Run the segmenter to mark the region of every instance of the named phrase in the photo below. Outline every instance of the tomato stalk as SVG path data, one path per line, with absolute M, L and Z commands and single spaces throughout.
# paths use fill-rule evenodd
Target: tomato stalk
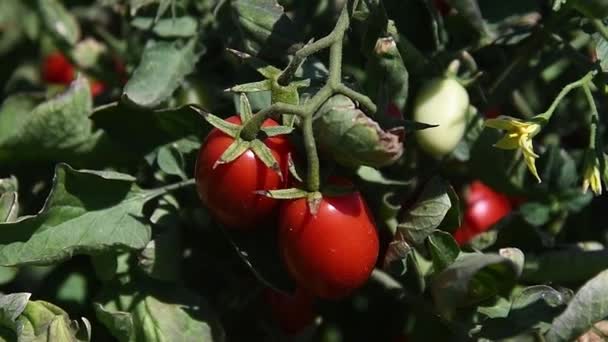
M 594 71 L 589 72 L 584 76 L 580 79 L 565 86 L 554 100 L 548 109 L 544 112 L 534 117 L 543 120 L 542 124 L 546 124 L 552 116 L 555 110 L 564 97 L 573 90 L 580 87 L 588 87 L 596 73 L 595 69 Z
M 307 176 L 306 181 L 308 190 L 312 192 L 318 191 L 320 186 L 319 161 L 316 145 L 313 132 L 312 116 L 308 116 L 304 118 L 303 125 L 302 130 L 303 128 L 304 143 L 307 157 L 308 165 Z

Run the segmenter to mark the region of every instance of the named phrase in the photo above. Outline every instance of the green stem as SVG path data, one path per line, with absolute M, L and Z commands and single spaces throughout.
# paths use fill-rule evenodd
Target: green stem
M 608 30 L 604 24 L 603 24 L 602 20 L 598 19 L 595 19 L 591 20 L 591 22 L 594 27 L 599 34 L 606 40 L 608 40 Z
M 312 116 L 306 116 L 303 121 L 303 126 L 302 126 L 304 141 L 305 148 L 307 156 L 308 165 L 307 174 L 307 186 L 309 191 L 312 192 L 318 191 L 320 186 L 319 164 L 319 160 L 314 137 L 312 123 L 313 119 Z
M 165 194 L 169 192 L 194 185 L 197 181 L 194 179 L 190 179 L 179 182 L 167 185 L 160 187 L 155 189 L 149 190 L 149 197 L 152 198 Z
M 590 130 L 589 141 L 589 149 L 595 150 L 596 146 L 597 134 L 597 127 L 599 123 L 599 114 L 592 94 L 589 85 L 585 84 L 583 88 L 585 94 L 591 110 Z
M 244 123 L 243 127 L 241 130 L 240 137 L 246 141 L 250 141 L 256 139 L 257 135 L 265 120 L 272 115 L 277 113 L 286 114 L 291 114 L 300 116 L 304 116 L 304 111 L 301 107 L 294 105 L 283 103 L 274 103 L 269 107 L 259 112 L 251 118 L 248 122 Z
M 370 112 L 374 114 L 377 110 L 377 107 L 369 97 L 354 90 L 350 88 L 343 84 L 340 84 L 335 90 L 340 93 L 358 102 Z
M 574 89 L 585 86 L 590 82 L 595 75 L 597 71 L 590 71 L 584 76 L 580 79 L 567 85 L 563 88 L 547 110 L 547 111 L 536 116 L 538 118 L 545 120 L 545 123 L 549 121 L 555 110 L 564 97 L 571 91 Z

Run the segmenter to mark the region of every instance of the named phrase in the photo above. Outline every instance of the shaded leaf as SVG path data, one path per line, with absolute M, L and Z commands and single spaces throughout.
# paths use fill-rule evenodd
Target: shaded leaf
M 246 49 L 252 53 L 271 56 L 280 56 L 293 45 L 301 41 L 300 36 L 300 30 L 287 16 L 275 0 L 238 0 L 231 3 L 235 15 L 243 36 Z
M 544 332 L 549 328 L 552 321 L 560 312 L 567 303 L 569 298 L 558 291 L 548 286 L 542 285 L 536 285 L 524 289 L 517 295 L 513 298 L 507 315 L 503 317 L 499 317 L 484 322 L 483 327 L 478 336 L 494 340 L 502 339 L 514 336 L 534 329 L 538 329 Z
M 437 230 L 427 237 L 426 243 L 431 255 L 434 267 L 436 272 L 440 272 L 454 262 L 460 253 L 460 249 L 451 234 L 446 232 Z
M 66 92 L 50 100 L 37 105 L 35 99 L 26 95 L 16 95 L 7 99 L 0 110 L 0 160 L 4 163 L 15 163 L 19 161 L 63 160 L 72 158 L 90 151 L 98 141 L 100 132 L 93 132 L 92 124 L 88 117 L 92 111 L 92 101 L 87 80 L 83 77 L 79 77 Z
M 433 177 L 425 186 L 422 192 L 416 201 L 405 213 L 402 219 L 399 221 L 398 228 L 408 240 L 416 244 L 420 244 L 440 225 L 451 206 L 450 199 L 448 193 L 448 183 L 437 177 Z
M 144 17 L 136 17 L 131 23 L 132 26 L 142 30 L 150 30 L 160 37 L 183 37 L 185 38 L 193 36 L 197 33 L 198 27 L 198 23 L 195 18 L 188 16 L 182 16 L 184 17 L 172 18 L 167 18 L 161 19 L 155 22 L 154 18 Z
M 143 155 L 152 151 L 158 147 L 187 137 L 195 141 L 203 137 L 206 130 L 205 124 L 199 113 L 190 106 L 186 106 L 153 111 L 136 109 L 117 103 L 113 103 L 97 108 L 91 117 L 94 123 L 103 130 L 106 134 L 120 145 L 122 149 Z M 137 139 L 133 139 L 134 132 L 138 132 Z
M 515 283 L 517 275 L 517 267 L 511 260 L 496 254 L 478 254 L 461 254 L 455 262 L 432 279 L 432 294 L 439 311 L 448 319 L 452 317 L 455 309 L 475 304 L 511 289 Z
M 196 50 L 197 46 L 197 40 L 193 38 L 185 44 L 181 44 L 178 42 L 149 42 L 145 48 L 140 62 L 133 74 L 125 86 L 123 94 L 127 101 L 142 107 L 154 107 L 168 99 L 183 80 L 185 76 L 191 73 L 200 55 Z
M 607 303 L 608 297 L 608 271 L 603 271 L 583 285 L 577 292 L 569 303 L 565 311 L 555 318 L 550 329 L 545 336 L 547 342 L 571 341 L 578 337 L 593 326 L 593 324 L 607 317 L 608 315 L 608 307 Z
M 38 0 L 36 5 L 47 31 L 53 35 L 53 36 L 61 42 L 73 46 L 78 42 L 81 34 L 80 29 L 76 20 L 63 5 L 59 0 Z
M 133 249 L 143 248 L 150 239 L 150 228 L 141 215 L 144 203 L 156 194 L 140 190 L 134 183 L 134 179 L 129 175 L 106 171 L 75 170 L 64 164 L 60 164 L 56 170 L 52 189 L 43 208 L 37 215 L 23 217 L 13 223 L 0 223 L 0 229 L 3 233 L 0 237 L 0 265 L 48 264 L 64 260 L 75 254 L 93 254 L 110 250 Z
M 225 341 L 224 333 L 216 316 L 204 299 L 182 288 L 157 284 L 139 284 L 116 285 L 105 289 L 101 297 L 94 307 L 98 318 L 119 341 Z

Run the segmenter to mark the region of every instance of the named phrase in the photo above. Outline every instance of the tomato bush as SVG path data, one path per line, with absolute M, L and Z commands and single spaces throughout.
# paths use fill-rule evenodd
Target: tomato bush
M 0 341 L 533 341 L 556 342 L 598 340 L 608 335 L 608 233 L 605 218 L 608 171 L 608 8 L 606 0 L 320 0 L 0 0 Z

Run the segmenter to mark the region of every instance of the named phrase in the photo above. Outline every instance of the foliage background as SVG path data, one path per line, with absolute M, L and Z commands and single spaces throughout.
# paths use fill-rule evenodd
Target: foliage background
M 0 260 L 0 312 L 0 340 L 37 341 L 48 335 L 55 339 L 92 340 L 154 341 L 201 340 L 284 340 L 259 295 L 266 285 L 289 291 L 293 285 L 280 265 L 271 228 L 253 235 L 229 234 L 216 225 L 201 205 L 193 188 L 179 185 L 191 178 L 197 149 L 210 128 L 188 103 L 225 117 L 238 111 L 238 96 L 223 89 L 262 78 L 226 48 L 245 51 L 279 67 L 285 67 L 294 44 L 330 33 L 344 1 L 281 1 L 287 14 L 272 1 L 136 0 L 3 0 L 0 4 L 0 194 Z M 405 334 L 412 340 L 516 339 L 561 341 L 575 338 L 606 316 L 607 220 L 608 199 L 580 192 L 584 154 L 589 134 L 589 107 L 582 92 L 574 90 L 560 104 L 550 123 L 535 140 L 541 155 L 538 166 L 543 182 L 538 185 L 515 153 L 492 148 L 500 134 L 482 126 L 484 114 L 492 109 L 524 119 L 544 111 L 563 87 L 596 69 L 594 98 L 600 112 L 599 136 L 606 137 L 606 35 L 600 24 L 568 6 L 568 1 L 531 1 L 451 0 L 452 13 L 442 15 L 432 0 L 365 1 L 352 18 L 345 45 L 343 65 L 346 82 L 363 91 L 382 108 L 396 100 L 407 119 L 415 94 L 425 81 L 440 74 L 454 58 L 461 58 L 468 77 L 483 72 L 468 89 L 476 110 L 466 136 L 451 156 L 438 162 L 420 152 L 412 135 L 406 135 L 406 154 L 394 165 L 380 169 L 337 169 L 353 177 L 375 213 L 385 249 L 400 245 L 392 238 L 396 229 L 407 234 L 408 250 L 356 294 L 341 301 L 315 303 L 323 323 L 298 338 L 328 341 L 391 341 Z M 524 204 L 461 252 L 448 233 L 458 227 L 461 214 L 458 193 L 475 178 L 508 195 L 526 199 Z M 44 56 L 57 49 L 67 54 L 83 74 L 67 89 L 44 84 L 39 73 Z M 327 50 L 308 58 L 298 77 L 311 79 L 311 86 L 300 93 L 304 98 L 326 80 Z M 379 68 L 371 49 L 386 31 L 397 41 L 401 59 Z M 255 111 L 270 106 L 269 91 L 248 94 Z M 93 78 L 105 82 L 108 91 L 93 99 L 87 85 Z M 70 325 L 70 319 L 85 317 L 91 324 Z M 402 90 L 387 96 L 383 87 Z M 393 21 L 395 30 L 387 29 L 387 18 Z M 115 67 L 124 63 L 124 74 Z

